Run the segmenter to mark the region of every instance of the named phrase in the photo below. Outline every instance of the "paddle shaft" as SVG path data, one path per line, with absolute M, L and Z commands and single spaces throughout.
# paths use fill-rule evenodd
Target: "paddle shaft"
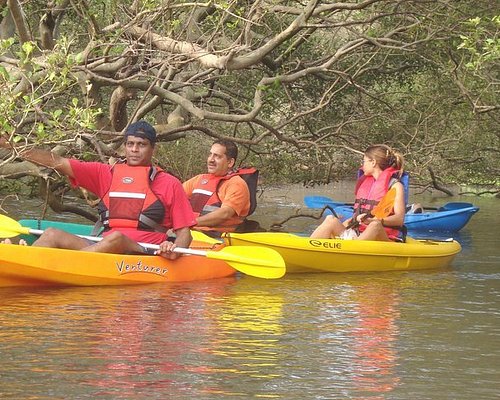
M 360 225 L 360 221 L 359 221 L 355 218 L 358 216 L 354 215 L 349 223 L 346 228 L 346 230 L 350 229 L 354 229 L 358 227 Z M 362 219 L 363 220 L 367 218 L 373 218 L 373 216 L 371 213 L 367 213 Z

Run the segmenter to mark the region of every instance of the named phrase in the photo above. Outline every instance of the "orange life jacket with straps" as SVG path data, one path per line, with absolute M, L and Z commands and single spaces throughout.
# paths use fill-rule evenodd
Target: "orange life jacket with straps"
M 198 186 L 194 188 L 190 198 L 190 202 L 193 210 L 196 215 L 205 215 L 221 207 L 222 203 L 218 195 L 218 189 L 222 183 L 236 176 L 240 176 L 244 180 L 248 187 L 250 196 L 250 207 L 247 215 L 233 218 L 221 227 L 225 231 L 231 231 L 235 229 L 237 225 L 243 222 L 244 218 L 250 215 L 255 211 L 256 205 L 258 175 L 259 171 L 253 167 L 244 167 L 231 172 L 224 176 L 215 176 L 211 174 L 205 174 L 201 176 L 198 182 Z
M 394 183 L 399 181 L 400 170 L 391 167 L 384 169 L 376 181 L 373 176 L 369 176 L 363 175 L 358 179 L 355 190 L 356 198 L 354 204 L 354 216 L 364 213 L 370 212 L 380 201 Z M 389 238 L 396 239 L 400 236 L 400 230 L 393 227 L 384 227 L 385 230 Z M 362 231 L 366 228 L 362 224 L 360 227 L 360 231 Z
M 151 189 L 151 183 L 158 173 L 164 173 L 160 168 L 149 166 L 137 166 L 131 167 L 126 164 L 115 164 L 112 170 L 112 179 L 111 184 L 107 192 L 102 198 L 98 206 L 100 220 L 106 230 L 113 228 L 136 228 L 140 230 L 160 232 L 166 232 L 167 230 L 162 224 L 165 214 L 165 209 L 162 203 Z

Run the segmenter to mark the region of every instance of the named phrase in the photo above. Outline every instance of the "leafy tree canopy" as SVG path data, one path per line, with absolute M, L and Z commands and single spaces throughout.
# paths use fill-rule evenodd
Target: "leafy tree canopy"
M 493 12 L 490 1 L 440 0 L 425 3 L 419 0 L 299 1 L 218 1 L 104 0 L 100 2 L 59 0 L 21 2 L 17 0 L 0 0 L 0 132 L 18 145 L 16 152 L 0 151 L 0 175 L 9 178 L 29 175 L 49 179 L 48 171 L 21 161 L 16 156 L 27 146 L 47 146 L 75 157 L 105 161 L 120 154 L 121 131 L 131 122 L 143 118 L 154 124 L 165 147 L 159 154 L 159 161 L 185 179 L 204 168 L 206 148 L 212 138 L 232 138 L 242 147 L 243 163 L 258 165 L 267 181 L 320 183 L 353 175 L 361 153 L 369 144 L 384 142 L 403 152 L 415 184 L 441 189 L 448 183 L 486 185 L 484 191 L 497 192 L 499 183 L 498 78 L 500 17 Z M 61 186 L 59 180 L 51 178 L 48 184 Z

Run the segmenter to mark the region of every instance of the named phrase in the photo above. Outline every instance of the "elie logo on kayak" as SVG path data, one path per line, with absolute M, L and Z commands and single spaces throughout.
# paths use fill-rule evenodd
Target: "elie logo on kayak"
M 116 266 L 118 270 L 120 275 L 136 272 L 140 272 L 159 275 L 164 277 L 168 271 L 168 269 L 163 267 L 151 266 L 147 265 L 143 265 L 141 260 L 134 264 L 127 264 L 123 260 L 120 262 L 116 262 Z
M 321 247 L 329 249 L 332 249 L 341 250 L 342 247 L 341 242 L 322 241 L 320 240 L 310 240 L 309 242 L 312 246 L 316 248 Z

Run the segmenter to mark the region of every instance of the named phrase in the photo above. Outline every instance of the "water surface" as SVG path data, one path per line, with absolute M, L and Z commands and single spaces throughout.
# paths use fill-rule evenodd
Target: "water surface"
M 192 283 L 122 287 L 57 288 L 0 288 L 0 398 L 67 399 L 101 398 L 106 399 L 224 399 L 243 398 L 322 399 L 498 399 L 500 352 L 500 268 L 499 240 L 492 228 L 500 226 L 498 199 L 457 198 L 438 201 L 472 201 L 481 207 L 465 230 L 454 236 L 463 244 L 463 251 L 449 268 L 416 272 L 289 275 L 279 280 L 264 280 L 247 276 Z M 261 201 L 257 218 L 263 225 L 282 220 L 291 215 L 312 212 L 300 206 L 303 195 L 327 193 L 294 188 L 269 192 Z M 312 218 L 294 218 L 284 225 L 290 230 L 311 230 L 317 222 Z M 17 219 L 36 215 L 40 208 L 28 202 L 23 215 L 14 215 Z

